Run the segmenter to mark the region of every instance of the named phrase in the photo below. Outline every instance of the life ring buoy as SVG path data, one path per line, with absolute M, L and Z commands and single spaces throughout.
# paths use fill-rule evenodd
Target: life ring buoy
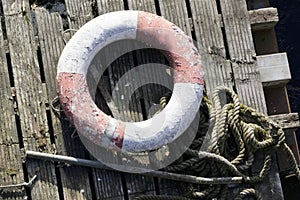
M 80 135 L 84 137 L 94 144 L 104 147 L 112 148 L 116 147 L 123 150 L 137 152 L 155 149 L 167 144 L 172 141 L 184 132 L 193 120 L 199 108 L 201 102 L 203 90 L 203 75 L 201 67 L 201 59 L 197 49 L 193 44 L 192 39 L 184 34 L 177 26 L 161 17 L 153 14 L 141 11 L 119 11 L 102 15 L 90 21 L 80 28 L 67 44 L 64 49 L 60 57 L 58 64 L 57 87 L 61 105 L 67 116 L 75 126 Z M 164 54 L 168 59 L 174 70 L 174 86 L 173 93 L 169 102 L 163 111 L 156 115 L 151 119 L 139 122 L 130 123 L 121 121 L 113 118 L 107 115 L 98 108 L 92 99 L 88 89 L 86 77 L 87 71 L 93 58 L 102 48 L 111 43 L 124 39 L 132 39 L 144 42 L 150 44 L 153 48 L 162 49 Z M 155 125 L 151 122 L 156 120 L 160 121 L 165 120 L 159 131 L 153 131 Z

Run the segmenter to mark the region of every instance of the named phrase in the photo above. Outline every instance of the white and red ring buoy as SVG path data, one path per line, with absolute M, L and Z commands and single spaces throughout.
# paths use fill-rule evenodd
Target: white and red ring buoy
M 174 140 L 186 130 L 193 120 L 199 108 L 201 102 L 203 89 L 203 76 L 200 56 L 191 39 L 187 36 L 176 26 L 163 18 L 153 14 L 141 11 L 119 11 L 102 15 L 90 21 L 81 28 L 71 39 L 65 47 L 59 59 L 57 81 L 59 98 L 63 109 L 68 117 L 75 126 L 80 135 L 94 144 L 104 147 L 112 148 L 117 147 L 123 150 L 138 152 L 142 151 L 155 149 L 167 144 Z M 117 120 L 107 115 L 98 108 L 90 95 L 86 79 L 87 72 L 92 60 L 99 51 L 105 46 L 113 42 L 124 39 L 132 39 L 144 42 L 149 44 L 154 48 L 161 49 L 168 59 L 174 70 L 174 86 L 173 93 L 169 102 L 163 111 L 156 115 L 151 119 L 139 122 L 130 123 Z M 164 122 L 159 129 L 156 126 L 155 122 Z

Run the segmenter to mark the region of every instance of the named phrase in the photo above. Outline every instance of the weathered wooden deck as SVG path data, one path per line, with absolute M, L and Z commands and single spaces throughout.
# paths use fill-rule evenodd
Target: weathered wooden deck
M 74 166 L 69 166 L 54 162 L 48 162 L 30 159 L 25 161 L 23 154 L 25 150 L 31 150 L 72 156 L 82 158 L 92 159 L 78 138 L 73 137 L 74 128 L 62 114 L 51 108 L 52 100 L 57 96 L 56 87 L 56 66 L 61 53 L 65 45 L 64 40 L 68 40 L 74 32 L 70 31 L 63 34 L 65 30 L 77 30 L 85 23 L 98 15 L 113 11 L 128 9 L 143 10 L 161 15 L 176 24 L 197 42 L 212 59 L 212 63 L 204 69 L 206 73 L 206 86 L 209 94 L 217 85 L 225 85 L 235 89 L 245 104 L 256 108 L 262 112 L 267 114 L 267 109 L 263 86 L 260 80 L 256 59 L 256 52 L 253 40 L 251 27 L 266 28 L 272 28 L 278 19 L 276 10 L 270 8 L 259 12 L 247 10 L 246 0 L 96 0 L 64 0 L 60 5 L 65 5 L 66 13 L 51 12 L 51 6 L 38 5 L 33 7 L 28 0 L 1 0 L 0 5 L 1 22 L 0 31 L 0 104 L 0 185 L 28 182 L 34 175 L 38 175 L 38 179 L 31 189 L 20 188 L 0 190 L 0 199 L 110 199 L 114 200 L 130 199 L 141 194 L 170 194 L 181 195 L 174 182 L 139 175 Z M 129 114 L 136 122 L 147 118 L 149 109 L 167 90 L 156 85 L 151 85 L 146 88 L 142 88 L 132 102 L 132 111 L 124 110 L 121 103 L 113 102 L 117 110 L 109 110 L 101 97 L 99 104 L 106 111 L 125 120 Z M 145 63 L 158 62 L 165 63 L 165 58 L 154 50 L 146 52 L 141 51 L 124 56 L 114 62 L 102 80 L 108 93 L 113 89 L 116 79 L 133 67 Z M 276 164 L 274 170 L 265 184 L 256 186 L 266 199 L 282 199 L 283 195 Z M 102 94 L 105 100 L 105 90 Z

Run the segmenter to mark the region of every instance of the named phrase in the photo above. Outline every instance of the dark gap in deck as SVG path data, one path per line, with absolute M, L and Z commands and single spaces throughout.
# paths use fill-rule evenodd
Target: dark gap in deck
M 221 7 L 221 5 L 220 0 L 215 0 L 216 2 L 218 14 L 222 14 Z
M 57 181 L 57 185 L 59 200 L 64 200 L 63 186 L 62 181 L 60 170 L 59 164 L 58 162 L 54 162 L 55 169 L 55 173 Z
M 88 172 L 88 177 L 90 185 L 91 195 L 92 195 L 92 199 L 97 199 L 97 195 L 96 188 L 93 176 L 96 175 L 93 172 L 93 168 L 89 168 L 91 167 L 87 168 Z M 86 150 L 84 151 L 88 154 L 86 159 L 91 160 L 91 158 Z
M 37 51 L 37 55 L 40 72 L 40 76 L 42 83 L 46 83 L 45 76 L 44 64 L 43 63 L 42 55 L 40 47 L 38 47 Z
M 229 48 L 226 35 L 225 28 L 226 27 L 222 27 L 221 29 L 224 43 L 225 51 L 226 55 L 225 56 L 226 59 L 230 59 Z
M 29 174 L 27 168 L 26 162 L 24 163 L 22 163 L 22 164 L 24 179 L 25 182 L 29 182 Z M 28 198 L 27 200 L 32 200 L 31 193 L 31 188 L 29 187 L 24 187 L 25 190 Z
M 198 43 L 196 42 L 197 40 L 196 34 L 193 21 L 192 19 L 193 19 L 191 6 L 190 1 L 191 0 L 185 0 L 187 11 L 188 17 L 190 21 L 191 19 L 192 24 L 190 24 L 191 26 L 191 34 L 192 38 L 194 41 L 193 40 L 194 45 Z
M 13 71 L 11 62 L 11 58 L 10 53 L 6 53 L 6 57 L 8 70 L 9 75 L 10 85 L 11 87 L 15 87 L 14 79 L 13 75 Z
M 51 115 L 51 111 L 50 110 L 46 110 L 46 114 L 48 123 L 48 131 L 50 136 L 50 140 L 51 144 L 55 144 L 55 136 L 54 129 L 52 124 L 53 124 Z
M 3 37 L 4 40 L 7 40 L 7 35 L 5 22 L 4 13 L 2 2 L 0 4 L 0 17 L 2 29 Z
M 91 4 L 92 14 L 94 18 L 98 16 L 99 16 L 98 7 L 97 1 L 95 0 L 94 1 L 93 0 Z
M 124 10 L 129 10 L 129 7 L 128 0 L 123 0 L 124 6 Z
M 64 15 L 60 14 L 62 20 L 63 26 L 63 31 L 70 29 L 70 23 L 68 19 L 69 15 L 67 11 L 67 15 Z M 61 0 L 59 1 L 65 5 L 66 8 L 66 4 L 65 0 Z
M 233 68 L 232 64 L 230 64 L 231 68 L 231 74 L 230 72 L 232 87 L 233 91 L 237 94 L 238 94 L 238 91 L 236 86 L 235 77 L 233 72 Z
M 143 120 L 147 120 L 147 112 L 145 108 L 146 107 L 144 98 L 142 98 L 140 99 L 141 109 Z
M 155 190 L 155 194 L 157 195 L 160 195 L 160 191 L 159 180 L 157 177 L 153 177 L 154 186 Z
M 156 14 L 160 16 L 161 16 L 161 10 L 159 4 L 159 0 L 154 0 L 155 4 Z
M 123 191 L 124 195 L 124 200 L 129 200 L 128 187 L 127 186 L 125 174 L 121 172 L 120 174 L 122 186 Z

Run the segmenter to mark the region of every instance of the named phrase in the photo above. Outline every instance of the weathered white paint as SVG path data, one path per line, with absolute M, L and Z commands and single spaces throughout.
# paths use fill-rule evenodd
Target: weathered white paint
M 124 39 L 135 39 L 136 37 L 138 11 L 119 11 L 105 14 L 93 19 L 80 28 L 76 33 L 70 40 L 65 47 L 62 53 L 58 63 L 58 73 L 62 72 L 84 74 L 85 76 L 92 60 L 97 53 L 104 47 L 113 42 Z
M 195 117 L 199 109 L 202 97 L 203 85 L 196 84 L 182 83 L 175 83 L 173 93 L 169 102 L 162 112 L 156 115 L 152 118 L 145 121 L 138 122 L 134 123 L 126 123 L 126 127 L 124 137 L 123 145 L 122 149 L 130 151 L 143 151 L 151 149 L 155 149 L 167 144 L 174 140 L 186 130 L 189 126 Z

